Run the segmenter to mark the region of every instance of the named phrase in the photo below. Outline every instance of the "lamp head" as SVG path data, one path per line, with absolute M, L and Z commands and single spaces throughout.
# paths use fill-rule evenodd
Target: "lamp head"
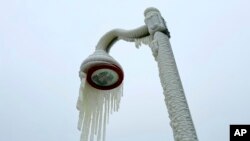
M 89 68 L 87 75 L 87 82 L 92 86 L 98 89 L 105 90 L 107 90 L 115 88 L 121 84 L 123 80 L 123 71 L 117 66 L 113 64 L 103 63 L 102 64 L 98 64 Z
M 81 66 L 80 73 L 84 73 L 87 75 L 86 78 L 87 82 L 93 87 L 97 89 L 104 90 L 108 90 L 113 89 L 117 87 L 122 83 L 124 76 L 123 71 L 121 67 L 118 62 L 113 59 L 109 54 L 102 50 L 97 50 L 84 61 Z

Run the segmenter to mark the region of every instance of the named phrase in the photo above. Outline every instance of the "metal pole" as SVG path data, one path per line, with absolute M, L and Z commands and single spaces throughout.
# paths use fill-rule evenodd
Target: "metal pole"
M 154 8 L 149 8 L 145 10 L 145 22 L 149 29 L 150 34 L 153 35 L 153 44 L 151 44 L 151 47 L 156 60 L 158 62 L 159 72 L 162 87 L 164 92 L 165 100 L 166 105 L 168 110 L 170 120 L 170 124 L 172 128 L 174 136 L 175 141 L 198 141 L 196 133 L 191 116 L 187 102 L 182 85 L 172 50 L 169 40 L 170 36 L 165 24 L 164 20 L 161 16 L 159 11 Z

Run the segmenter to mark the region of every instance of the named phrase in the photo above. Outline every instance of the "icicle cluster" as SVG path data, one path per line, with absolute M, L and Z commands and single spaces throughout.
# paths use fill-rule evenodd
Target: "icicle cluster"
M 153 36 L 149 35 L 151 36 L 147 36 L 140 38 L 138 38 L 134 39 L 136 48 L 140 48 L 138 47 L 141 46 L 141 42 L 142 43 L 146 45 L 150 45 L 150 44 L 153 40 Z
M 100 90 L 96 89 L 91 86 L 86 82 L 86 78 L 82 78 L 78 100 L 77 105 L 77 109 L 78 109 L 80 113 L 79 112 L 78 130 L 82 130 L 81 137 L 81 141 L 105 141 L 106 127 L 107 122 L 108 123 L 109 119 L 109 115 L 116 111 L 118 111 L 119 107 L 120 100 L 122 96 L 122 84 L 118 87 L 114 89 L 110 90 Z
M 153 40 L 153 36 L 151 35 L 148 36 L 140 38 L 137 38 L 133 41 L 135 41 L 135 45 L 137 49 L 138 48 L 142 45 L 141 44 L 147 45 L 151 48 L 152 52 L 153 55 L 156 61 L 158 60 L 156 60 L 158 53 L 158 44 L 156 40 Z

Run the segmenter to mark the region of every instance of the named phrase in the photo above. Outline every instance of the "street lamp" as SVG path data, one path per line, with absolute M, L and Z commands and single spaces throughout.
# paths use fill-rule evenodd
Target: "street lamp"
M 122 95 L 122 83 L 124 75 L 122 68 L 118 62 L 108 54 L 111 47 L 117 40 L 122 39 L 126 41 L 135 42 L 137 46 L 143 43 L 147 45 L 151 48 L 154 57 L 158 64 L 160 78 L 166 105 L 168 110 L 170 120 L 170 124 L 172 128 L 175 141 L 198 141 L 196 133 L 187 102 L 185 97 L 184 92 L 176 64 L 169 40 L 170 36 L 165 21 L 162 17 L 158 9 L 150 7 L 146 9 L 144 13 L 145 19 L 145 25 L 133 30 L 114 29 L 104 35 L 97 44 L 95 52 L 86 59 L 81 65 L 79 75 L 80 73 L 81 82 L 80 91 L 77 106 L 77 108 L 80 112 L 79 116 L 78 129 L 82 130 L 81 141 L 91 141 L 95 139 L 99 141 L 105 140 L 106 123 L 108 122 L 108 118 L 111 113 L 118 110 L 120 99 Z

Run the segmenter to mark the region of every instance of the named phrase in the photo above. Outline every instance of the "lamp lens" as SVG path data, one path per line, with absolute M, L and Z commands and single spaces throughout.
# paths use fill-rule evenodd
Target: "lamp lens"
M 113 70 L 112 69 L 102 68 L 104 69 L 99 69 L 93 72 L 91 76 L 91 79 L 96 85 L 101 86 L 110 86 L 114 84 L 118 81 L 119 77 L 117 73 Z

